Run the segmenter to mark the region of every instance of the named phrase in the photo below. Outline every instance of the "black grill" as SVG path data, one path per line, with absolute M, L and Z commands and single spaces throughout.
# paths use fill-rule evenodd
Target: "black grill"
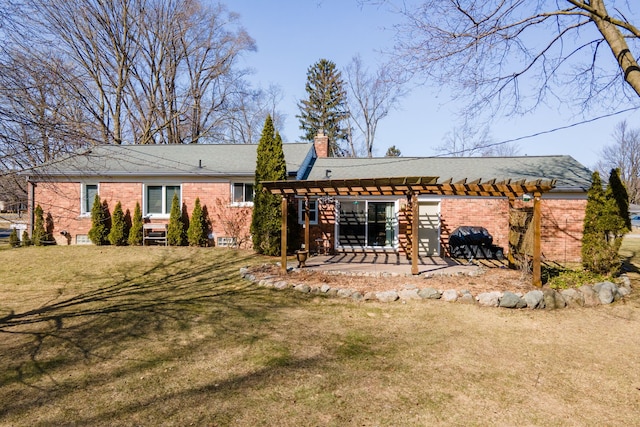
M 462 226 L 455 229 L 450 236 L 449 241 L 449 249 L 451 257 L 456 258 L 464 258 L 469 260 L 476 259 L 495 259 L 502 260 L 504 256 L 503 248 L 493 245 L 493 239 L 485 227 L 469 226 Z

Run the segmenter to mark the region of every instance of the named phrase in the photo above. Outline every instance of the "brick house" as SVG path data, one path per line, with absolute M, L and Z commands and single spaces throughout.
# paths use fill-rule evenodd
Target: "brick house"
M 53 225 L 53 236 L 58 244 L 89 244 L 88 233 L 91 227 L 91 209 L 96 193 L 106 202 L 111 212 L 119 200 L 123 210 L 133 214 L 137 201 L 147 224 L 164 224 L 168 222 L 173 194 L 177 193 L 184 213 L 191 215 L 196 198 L 200 198 L 201 205 L 207 209 L 212 225 L 210 238 L 214 245 L 227 245 L 231 241 L 221 219 L 235 217 L 243 229 L 240 234 L 245 238 L 249 236 L 250 217 L 254 191 L 254 179 L 257 145 L 239 144 L 184 145 L 122 145 L 96 146 L 87 151 L 45 165 L 29 174 L 28 183 L 30 230 L 33 223 L 33 208 L 39 204 Z M 311 142 L 284 145 L 287 173 L 293 179 L 301 178 L 300 173 L 308 168 L 313 151 Z
M 190 215 L 196 196 L 207 207 L 212 220 L 214 244 L 224 244 L 227 236 L 213 214 L 214 208 L 232 212 L 252 206 L 256 145 L 215 145 L 156 145 L 98 146 L 89 151 L 45 166 L 29 176 L 29 207 L 39 204 L 52 219 L 58 244 L 68 243 L 60 231 L 67 231 L 72 244 L 87 243 L 87 234 L 91 224 L 89 213 L 96 192 L 113 208 L 118 200 L 132 213 L 136 202 L 141 204 L 145 218 L 150 222 L 167 222 L 172 194 L 177 192 L 186 211 Z M 591 172 L 570 156 L 538 156 L 487 158 L 446 158 L 424 157 L 374 158 L 328 158 L 328 139 L 320 134 L 313 143 L 283 144 L 289 181 L 303 186 L 323 182 L 342 182 L 375 178 L 430 177 L 434 183 L 448 183 L 452 186 L 483 183 L 497 187 L 498 183 L 553 182 L 553 188 L 541 194 L 541 250 L 545 259 L 561 262 L 576 262 L 580 260 L 580 246 L 587 190 L 590 186 Z M 401 253 L 410 253 L 409 230 L 411 226 L 409 201 L 406 196 L 374 194 L 355 190 L 345 195 L 333 196 L 297 197 L 298 224 L 304 224 L 304 205 L 309 207 L 310 249 L 333 252 L 366 251 Z M 517 245 L 513 232 L 519 217 L 531 218 L 532 203 L 525 197 L 515 198 L 511 193 L 500 196 L 478 192 L 432 194 L 428 192 L 419 195 L 418 253 L 423 256 L 448 256 L 448 235 L 460 225 L 484 226 L 492 235 L 495 244 L 504 247 L 506 252 Z

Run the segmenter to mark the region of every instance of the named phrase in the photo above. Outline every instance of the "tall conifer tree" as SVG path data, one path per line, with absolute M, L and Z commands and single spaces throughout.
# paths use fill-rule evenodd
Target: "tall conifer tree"
M 143 241 L 143 222 L 141 210 L 139 202 L 136 202 L 131 228 L 129 231 L 128 240 L 129 245 L 142 245 Z
M 35 246 L 39 246 L 43 245 L 46 240 L 46 232 L 44 224 L 44 218 L 43 209 L 38 204 L 34 212 L 35 221 L 34 226 L 32 237 L 32 241 Z
M 183 246 L 186 240 L 186 236 L 184 223 L 182 219 L 182 213 L 180 205 L 180 201 L 177 193 L 174 193 L 172 200 L 170 215 L 167 232 L 167 244 L 173 246 Z
M 307 69 L 307 82 L 305 88 L 308 98 L 297 103 L 301 113 L 296 116 L 300 122 L 300 127 L 304 132 L 303 138 L 312 142 L 318 131 L 322 130 L 329 139 L 329 155 L 334 156 L 341 156 L 346 153 L 340 146 L 340 142 L 348 139 L 348 130 L 346 126 L 346 120 L 349 114 L 346 104 L 346 94 L 345 85 L 340 71 L 336 69 L 336 64 L 326 59 L 321 59 Z
M 110 231 L 108 235 L 108 239 L 111 244 L 118 246 L 122 246 L 126 245 L 127 241 L 127 234 L 125 218 L 124 211 L 123 213 L 121 202 L 118 201 L 113 211 L 112 218 L 112 223 Z
M 255 177 L 255 192 L 251 231 L 254 248 L 258 253 L 269 255 L 276 255 L 280 254 L 281 232 L 281 217 L 280 198 L 276 195 L 262 191 L 262 181 L 273 181 L 286 179 L 286 168 L 281 137 L 274 129 L 273 122 L 270 116 L 267 116 L 257 150 L 257 159 Z
M 88 234 L 89 239 L 96 245 L 104 245 L 109 243 L 108 238 L 109 233 L 108 218 L 108 213 L 106 210 L 106 205 L 101 202 L 98 194 L 96 194 L 94 200 L 91 212 L 91 216 L 92 226 Z

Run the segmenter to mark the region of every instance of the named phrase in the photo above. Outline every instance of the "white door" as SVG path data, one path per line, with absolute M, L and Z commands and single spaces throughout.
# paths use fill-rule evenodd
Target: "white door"
M 440 256 L 440 230 L 439 207 L 439 202 L 419 202 L 418 253 L 421 256 Z

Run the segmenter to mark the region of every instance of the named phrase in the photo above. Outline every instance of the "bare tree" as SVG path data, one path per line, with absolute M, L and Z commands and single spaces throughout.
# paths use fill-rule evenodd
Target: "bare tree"
M 388 115 L 391 110 L 396 107 L 400 99 L 405 93 L 403 89 L 403 82 L 392 71 L 389 65 L 382 65 L 372 74 L 362 63 L 360 55 L 353 57 L 351 62 L 345 69 L 345 73 L 348 87 L 347 100 L 349 110 L 350 124 L 354 123 L 360 133 L 363 148 L 367 157 L 372 157 L 376 131 L 379 121 Z M 357 150 L 352 131 L 350 132 L 349 142 L 354 156 Z
M 524 113 L 551 98 L 576 100 L 585 109 L 595 103 L 611 108 L 630 100 L 635 104 L 640 93 L 640 70 L 636 57 L 640 41 L 640 30 L 629 20 L 638 17 L 635 2 L 607 0 L 560 0 L 547 2 L 526 0 L 426 0 L 412 6 L 400 6 L 395 9 L 404 16 L 403 23 L 397 26 L 396 62 L 402 69 L 427 77 L 439 84 L 452 84 L 460 97 L 469 103 L 468 113 L 478 113 L 490 105 L 507 113 Z M 375 0 L 364 1 L 370 3 L 381 3 Z M 392 0 L 383 3 L 395 4 Z
M 608 176 L 612 169 L 619 168 L 622 182 L 625 184 L 629 198 L 630 203 L 640 204 L 640 129 L 630 129 L 626 121 L 618 123 L 613 134 L 613 143 L 604 147 L 601 153 L 601 160 L 597 163 L 596 167 L 602 176 Z
M 484 126 L 479 128 L 472 125 L 468 122 L 464 122 L 462 126 L 455 128 L 445 136 L 443 143 L 433 150 L 440 155 L 456 157 L 467 157 L 478 156 L 482 157 L 501 156 L 514 156 L 518 154 L 518 146 L 507 143 L 497 143 L 493 142 L 490 132 L 490 127 Z
M 220 127 L 220 139 L 229 143 L 257 144 L 260 138 L 263 126 L 267 116 L 271 116 L 275 129 L 282 129 L 284 122 L 284 115 L 276 109 L 278 104 L 282 99 L 282 89 L 278 86 L 272 85 L 265 89 L 251 87 L 246 81 L 240 81 L 227 98 L 227 103 L 224 109 L 226 116 Z

